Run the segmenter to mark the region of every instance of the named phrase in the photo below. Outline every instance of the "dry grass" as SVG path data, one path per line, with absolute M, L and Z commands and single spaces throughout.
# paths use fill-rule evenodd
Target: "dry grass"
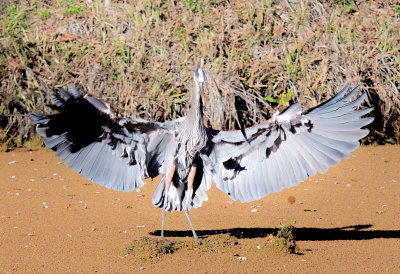
M 267 119 L 277 108 L 285 106 L 288 102 L 301 100 L 307 106 L 312 106 L 332 96 L 344 83 L 361 84 L 369 95 L 367 104 L 375 106 L 373 133 L 366 142 L 399 142 L 400 113 L 399 109 L 400 47 L 400 4 L 393 1 L 314 0 L 250 1 L 197 1 L 193 0 L 175 1 L 139 1 L 134 5 L 128 0 L 55 0 L 2 1 L 0 25 L 0 115 L 0 141 L 4 148 L 22 145 L 29 136 L 29 124 L 26 113 L 47 110 L 43 103 L 48 103 L 50 91 L 70 83 L 108 102 L 119 115 L 159 120 L 171 119 L 184 114 L 191 85 L 193 70 L 202 63 L 207 72 L 206 114 L 209 125 L 219 129 L 246 127 Z

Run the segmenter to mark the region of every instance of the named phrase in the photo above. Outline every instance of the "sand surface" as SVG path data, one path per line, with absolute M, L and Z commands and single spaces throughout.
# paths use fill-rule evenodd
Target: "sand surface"
M 224 234 L 237 236 L 240 246 L 232 248 L 225 248 L 213 253 L 197 250 L 186 250 L 163 256 L 157 260 L 140 264 L 134 262 L 132 255 L 127 255 L 126 248 L 135 240 L 143 236 L 158 238 L 161 221 L 161 210 L 152 206 L 151 197 L 157 181 L 146 180 L 145 185 L 140 191 L 127 193 L 112 191 L 92 183 L 68 168 L 49 149 L 19 150 L 0 154 L 0 271 L 16 273 L 35 272 L 49 273 L 64 272 L 156 272 L 160 273 L 175 272 L 215 273 L 228 272 L 373 272 L 400 272 L 400 146 L 380 146 L 376 147 L 362 147 L 355 151 L 349 159 L 344 160 L 325 174 L 314 176 L 298 186 L 268 196 L 258 201 L 250 203 L 231 202 L 227 196 L 213 186 L 208 193 L 209 201 L 204 203 L 202 208 L 191 210 L 192 221 L 201 238 Z M 281 226 L 296 220 L 294 235 L 301 253 L 297 255 L 270 252 L 266 253 L 252 248 L 262 239 Z M 166 236 L 183 240 L 191 240 L 191 232 L 184 214 L 180 211 L 166 215 Z

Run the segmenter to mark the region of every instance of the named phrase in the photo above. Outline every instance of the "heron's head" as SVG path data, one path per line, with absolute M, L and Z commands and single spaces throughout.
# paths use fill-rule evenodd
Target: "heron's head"
M 195 70 L 194 75 L 194 79 L 195 83 L 199 88 L 200 94 L 204 102 L 204 86 L 205 78 L 206 76 L 204 71 L 199 67 Z

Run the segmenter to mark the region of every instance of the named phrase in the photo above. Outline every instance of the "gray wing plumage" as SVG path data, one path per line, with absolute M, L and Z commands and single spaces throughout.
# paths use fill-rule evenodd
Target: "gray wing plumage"
M 122 119 L 112 118 L 109 106 L 91 96 L 83 97 L 73 86 L 69 86 L 70 93 L 62 89 L 51 96 L 55 104 L 49 106 L 59 112 L 53 115 L 45 115 L 33 114 L 31 117 L 38 133 L 45 138 L 45 145 L 53 149 L 63 162 L 68 162 L 68 166 L 82 174 L 87 178 L 108 188 L 115 190 L 131 191 L 143 185 L 143 178 L 154 177 L 166 169 L 168 155 L 173 155 L 177 145 L 174 137 L 177 120 L 163 123 L 138 119 Z
M 259 125 L 245 130 L 245 132 L 237 131 L 231 132 L 210 130 L 210 141 L 201 154 L 205 169 L 212 174 L 211 180 L 216 184 L 218 188 L 228 194 L 231 199 L 246 202 L 257 200 L 269 194 L 300 183 L 310 176 L 327 171 L 328 167 L 338 164 L 342 158 L 347 158 L 359 145 L 358 140 L 367 135 L 369 131 L 361 128 L 373 122 L 373 118 L 362 118 L 362 116 L 370 112 L 373 108 L 361 109 L 356 109 L 365 98 L 365 94 L 353 100 L 357 88 L 348 93 L 348 85 L 335 96 L 329 100 L 313 108 L 303 112 L 298 104 L 294 104 L 278 115 L 268 124 Z

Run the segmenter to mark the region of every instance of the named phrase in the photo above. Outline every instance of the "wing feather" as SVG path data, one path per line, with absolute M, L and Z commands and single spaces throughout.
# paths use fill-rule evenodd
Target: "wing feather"
M 315 107 L 303 112 L 298 104 L 293 105 L 279 115 L 270 123 L 246 129 L 244 133 L 239 131 L 231 132 L 210 130 L 211 144 L 203 153 L 205 158 L 211 160 L 205 162 L 205 169 L 213 172 L 213 180 L 219 189 L 227 193 L 234 200 L 238 199 L 244 202 L 252 201 L 304 181 L 309 176 L 326 172 L 329 167 L 338 164 L 342 158 L 347 158 L 359 145 L 358 140 L 368 135 L 368 130 L 362 128 L 373 122 L 373 118 L 362 118 L 372 110 L 370 109 L 356 109 L 365 98 L 365 94 L 353 99 L 359 90 L 356 88 L 348 92 L 349 86 L 347 84 L 342 90 L 329 100 Z
M 156 176 L 165 170 L 165 161 L 168 153 L 173 153 L 176 149 L 177 144 L 174 137 L 176 126 L 178 120 L 163 123 L 147 121 L 140 119 L 125 119 L 115 118 L 111 112 L 109 106 L 91 96 L 83 97 L 75 87 L 69 86 L 70 93 L 62 89 L 51 96 L 56 105 L 49 106 L 59 112 L 52 115 L 33 114 L 31 117 L 37 131 L 45 139 L 44 144 L 53 149 L 63 162 L 67 162 L 69 167 L 93 181 L 110 189 L 130 191 L 143 185 L 143 178 Z

